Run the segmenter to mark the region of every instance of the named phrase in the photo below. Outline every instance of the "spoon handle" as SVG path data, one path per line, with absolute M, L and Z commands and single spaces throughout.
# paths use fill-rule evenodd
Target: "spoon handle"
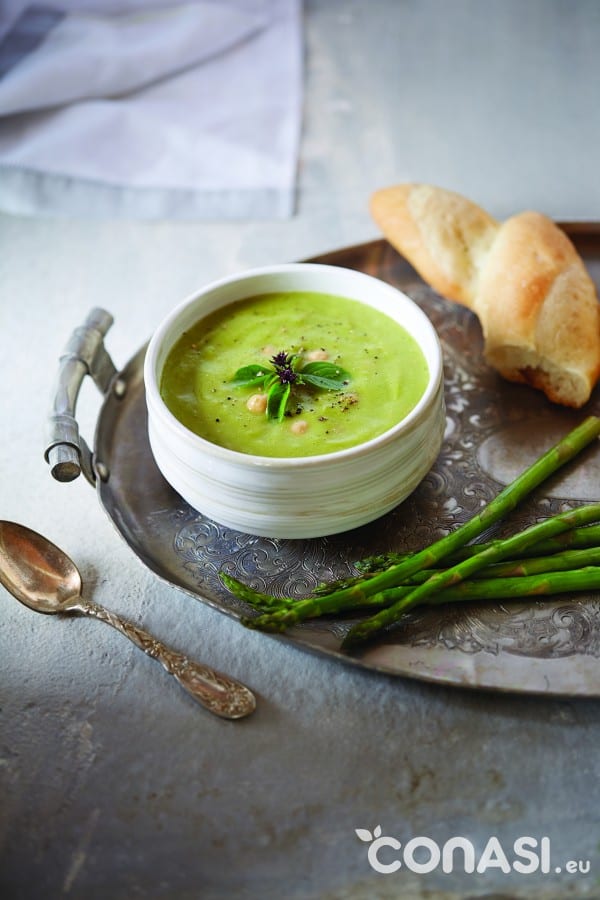
M 163 666 L 193 698 L 211 712 L 223 718 L 236 719 L 246 716 L 253 712 L 256 706 L 255 697 L 247 687 L 232 678 L 203 665 L 190 660 L 187 656 L 168 647 L 145 630 L 124 619 L 90 600 L 80 598 L 77 605 L 78 610 L 112 626 L 152 658 L 158 660 Z

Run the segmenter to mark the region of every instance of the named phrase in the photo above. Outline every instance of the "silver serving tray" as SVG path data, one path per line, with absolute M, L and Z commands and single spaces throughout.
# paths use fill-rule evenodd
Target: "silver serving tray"
M 227 529 L 196 512 L 171 489 L 156 467 L 148 444 L 143 376 L 144 347 L 118 372 L 106 354 L 102 340 L 112 320 L 109 314 L 97 309 L 72 337 L 62 358 L 46 456 L 56 477 L 68 480 L 81 469 L 95 486 L 100 503 L 131 550 L 162 580 L 236 619 L 250 611 L 224 588 L 217 575 L 223 569 L 262 591 L 301 598 L 319 583 L 354 573 L 353 561 L 377 552 L 419 549 L 472 516 L 526 465 L 590 413 L 600 414 L 600 396 L 598 390 L 584 410 L 572 411 L 556 407 L 528 387 L 507 384 L 482 362 L 482 340 L 478 320 L 467 310 L 447 302 L 426 287 L 409 265 L 382 240 L 320 256 L 315 261 L 361 269 L 397 285 L 423 308 L 438 331 L 445 355 L 445 392 L 448 418 L 444 446 L 434 467 L 409 499 L 375 523 L 345 534 L 312 540 L 278 540 L 251 536 Z M 264 635 L 264 641 L 278 639 L 365 669 L 452 685 L 545 695 L 600 696 L 600 594 L 569 594 L 549 600 L 490 604 L 458 604 L 413 611 L 381 640 L 350 656 L 339 649 L 350 620 L 334 619 L 311 621 L 280 636 Z M 600 448 L 597 443 L 508 517 L 493 533 L 507 534 L 572 505 L 600 499 Z M 74 414 L 79 386 L 86 373 L 92 376 L 105 396 L 98 418 L 93 451 L 80 439 Z M 565 226 L 596 280 L 600 258 L 600 231 L 594 226 Z

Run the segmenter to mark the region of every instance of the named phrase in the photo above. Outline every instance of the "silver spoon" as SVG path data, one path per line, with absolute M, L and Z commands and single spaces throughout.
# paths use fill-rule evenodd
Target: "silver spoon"
M 225 675 L 192 661 L 185 655 L 170 649 L 144 630 L 112 613 L 95 603 L 82 597 L 82 580 L 78 569 L 69 557 L 46 538 L 24 526 L 8 521 L 0 521 L 0 582 L 17 599 L 33 610 L 44 613 L 83 613 L 110 624 L 151 657 L 158 660 L 163 666 L 197 701 L 214 714 L 229 719 L 243 718 L 253 712 L 256 705 L 255 697 L 247 687 Z

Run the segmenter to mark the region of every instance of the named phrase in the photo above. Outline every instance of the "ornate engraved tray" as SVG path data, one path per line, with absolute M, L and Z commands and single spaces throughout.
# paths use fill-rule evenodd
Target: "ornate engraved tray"
M 92 455 L 80 439 L 83 469 L 95 483 L 99 501 L 133 552 L 162 580 L 234 618 L 250 612 L 221 585 L 218 574 L 222 568 L 262 591 L 298 597 L 308 594 L 320 582 L 353 573 L 353 561 L 377 552 L 416 549 L 448 532 L 475 513 L 526 465 L 590 413 L 600 414 L 599 390 L 584 410 L 572 411 L 553 406 L 538 392 L 502 381 L 482 360 L 480 324 L 471 312 L 444 300 L 427 288 L 408 264 L 383 240 L 319 256 L 315 261 L 364 270 L 400 287 L 424 309 L 438 331 L 445 355 L 446 437 L 436 464 L 412 496 L 392 512 L 368 526 L 340 535 L 312 540 L 273 540 L 227 530 L 192 509 L 170 488 L 154 464 L 147 438 L 145 400 L 142 374 L 144 347 L 117 373 L 101 347 L 87 367 L 105 393 Z M 600 696 L 600 594 L 563 595 L 552 600 L 469 605 L 459 604 L 414 611 L 382 640 L 351 656 L 339 651 L 349 620 L 331 619 L 307 623 L 280 636 L 264 635 L 264 641 L 276 639 L 370 670 L 455 685 L 546 695 Z M 540 518 L 585 501 L 600 500 L 600 449 L 596 444 L 496 527 L 495 535 L 509 534 Z M 600 275 L 600 231 L 594 226 L 565 226 L 598 284 Z M 71 343 L 60 365 L 78 366 L 85 353 L 75 352 Z M 69 410 L 56 408 L 54 420 L 69 420 Z M 106 318 L 99 331 L 106 330 L 113 319 L 101 311 Z M 63 477 L 73 477 L 67 462 Z

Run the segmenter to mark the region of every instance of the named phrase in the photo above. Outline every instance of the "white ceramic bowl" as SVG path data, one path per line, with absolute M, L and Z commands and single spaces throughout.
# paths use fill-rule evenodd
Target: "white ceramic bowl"
M 164 477 L 191 506 L 220 524 L 251 534 L 281 538 L 309 538 L 346 531 L 372 521 L 402 502 L 419 484 L 439 454 L 444 432 L 445 418 L 442 353 L 436 332 L 428 318 L 411 299 L 385 282 L 357 271 L 331 266 L 297 263 L 255 269 L 214 282 L 178 306 L 160 325 L 149 344 L 144 369 L 150 445 L 157 464 Z M 426 358 L 430 374 L 428 385 L 416 407 L 394 427 L 367 442 L 336 452 L 301 458 L 270 458 L 225 449 L 192 433 L 169 411 L 159 393 L 160 376 L 167 354 L 182 332 L 208 314 L 228 304 L 261 293 L 300 290 L 331 294 L 358 300 L 381 311 L 398 321 L 418 342 Z

